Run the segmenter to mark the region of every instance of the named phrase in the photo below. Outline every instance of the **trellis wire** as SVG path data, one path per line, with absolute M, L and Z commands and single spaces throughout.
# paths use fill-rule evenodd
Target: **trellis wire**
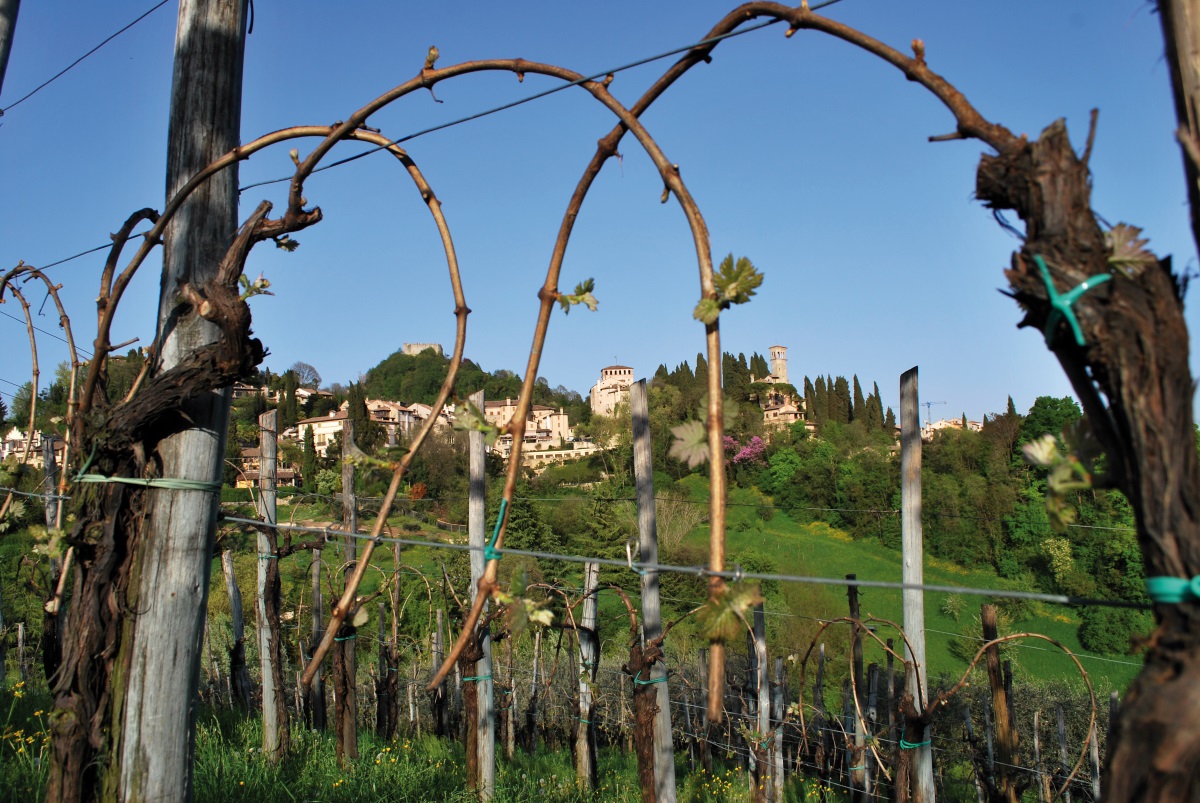
M 1000 598 L 1023 599 L 1057 604 L 1087 606 L 1150 609 L 1150 604 L 1123 600 L 1106 600 L 1047 593 L 933 584 L 907 584 L 903 582 L 819 577 L 743 571 L 739 566 L 732 571 L 714 571 L 702 566 L 684 566 L 562 554 L 541 551 L 503 548 L 495 551 L 501 555 L 512 555 L 579 563 L 592 562 L 639 571 L 649 570 L 693 575 L 699 577 L 718 577 L 735 582 L 750 579 L 808 584 L 901 590 L 910 589 L 932 592 L 953 593 Z M 467 551 L 485 549 L 464 544 L 452 544 L 382 536 L 373 537 L 364 533 L 353 533 L 321 527 L 299 525 L 267 524 L 259 520 L 224 515 L 219 521 L 245 524 L 250 526 L 324 534 L 326 541 L 332 536 L 346 536 L 361 540 L 418 547 L 428 547 Z

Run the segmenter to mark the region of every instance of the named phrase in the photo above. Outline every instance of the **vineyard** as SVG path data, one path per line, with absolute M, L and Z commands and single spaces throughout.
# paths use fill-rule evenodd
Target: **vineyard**
M 1189 278 L 1150 250 L 1139 226 L 1109 222 L 1091 208 L 1096 113 L 1080 151 L 1059 119 L 1034 138 L 988 119 L 928 61 L 921 38 L 899 50 L 810 6 L 748 2 L 686 46 L 592 75 L 519 57 L 440 64 L 433 45 L 416 74 L 324 125 L 293 125 L 244 140 L 240 132 L 243 65 L 252 5 L 234 0 L 198 3 L 180 2 L 163 207 L 133 211 L 112 236 L 95 295 L 96 328 L 81 351 L 55 281 L 24 260 L 0 275 L 0 301 L 18 301 L 30 341 L 29 425 L 17 463 L 5 465 L 0 519 L 19 558 L 20 612 L 3 735 L 5 794 L 51 800 L 330 799 L 537 799 L 936 800 L 1193 800 L 1200 780 L 1200 583 L 1200 473 L 1183 301 Z M 898 497 L 886 512 L 901 531 L 889 578 L 829 571 L 837 533 L 808 530 L 771 566 L 738 557 L 748 526 L 765 538 L 772 500 L 739 506 L 726 435 L 738 418 L 723 383 L 722 325 L 757 295 L 765 275 L 746 257 L 713 260 L 708 224 L 682 170 L 654 135 L 648 109 L 731 38 L 773 27 L 789 40 L 815 37 L 848 45 L 900 75 L 952 117 L 952 130 L 929 141 L 975 140 L 987 148 L 976 168 L 974 196 L 1019 242 L 1005 274 L 1009 293 L 1064 370 L 1085 416 L 1076 426 L 1022 445 L 1024 457 L 1045 472 L 1046 519 L 1057 532 L 1076 525 L 1078 498 L 1119 490 L 1132 512 L 1149 601 L 933 580 L 926 568 L 917 368 L 899 376 Z M 423 423 L 394 448 L 361 449 L 352 416 L 341 431 L 341 498 L 284 500 L 278 489 L 279 410 L 258 416 L 260 473 L 251 507 L 221 505 L 232 385 L 257 372 L 269 350 L 252 332 L 251 299 L 272 293 L 270 280 L 245 273 L 256 245 L 296 252 L 298 234 L 324 222 L 314 175 L 376 153 L 420 202 L 444 256 L 454 331 L 444 379 Z M 682 424 L 652 433 L 645 381 L 629 386 L 632 497 L 593 500 L 593 542 L 572 554 L 522 540 L 527 425 L 552 320 L 597 312 L 599 295 L 638 292 L 587 278 L 560 290 L 566 251 L 590 190 L 620 147 L 640 149 L 685 223 L 698 274 L 690 325 L 703 334 L 704 391 Z M 460 399 L 456 381 L 468 344 L 468 282 L 442 202 L 418 159 L 375 125 L 407 97 L 436 96 L 464 76 L 487 73 L 556 83 L 520 103 L 571 90 L 609 119 L 563 210 L 537 301 L 516 411 L 508 421 L 488 421 L 482 391 Z M 1137 673 L 1119 700 L 1060 638 L 1020 626 L 1050 609 L 1154 611 L 1155 630 L 1145 641 Z M 29 472 L 40 387 L 33 288 L 55 309 L 68 351 L 60 459 L 46 437 L 42 478 Z M 1200 152 L 1195 77 L 1178 62 L 1197 49 L 1193 3 L 1160 3 L 1195 228 L 1200 235 Z M 452 411 L 470 461 L 465 516 L 421 509 L 410 478 L 419 455 L 439 439 L 444 411 Z M 707 475 L 688 500 L 706 511 L 682 536 L 698 557 L 680 566 L 661 560 L 652 442 L 680 465 Z M 126 386 L 116 385 L 117 315 L 161 247 L 162 269 L 155 334 Z M 616 74 L 668 57 L 671 65 L 630 105 L 610 91 Z M 238 165 L 287 148 L 286 176 L 240 185 Z M 1021 677 L 1025 655 L 1065 655 L 1060 686 Z M 489 478 L 486 447 L 502 437 L 512 444 L 504 465 Z M 955 621 L 943 655 L 926 636 L 939 616 Z M 280 210 L 247 194 L 275 182 L 288 188 Z M 357 500 L 357 480 L 374 474 L 381 498 Z

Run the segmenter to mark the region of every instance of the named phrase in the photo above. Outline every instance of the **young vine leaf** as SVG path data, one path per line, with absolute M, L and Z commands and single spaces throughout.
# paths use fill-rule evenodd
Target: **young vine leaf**
M 559 294 L 558 301 L 562 307 L 565 314 L 569 314 L 570 307 L 577 304 L 582 304 L 588 307 L 590 311 L 596 311 L 598 307 L 598 301 L 593 294 L 595 287 L 594 278 L 590 278 L 576 285 L 574 294 Z
M 724 643 L 734 640 L 744 629 L 747 614 L 754 606 L 764 601 L 757 583 L 743 582 L 727 584 L 697 612 L 697 619 L 701 635 L 711 642 Z
M 689 468 L 694 468 L 709 460 L 709 449 L 707 439 L 707 430 L 703 421 L 693 420 L 672 428 L 674 439 L 669 451 L 669 456 L 687 464 Z
M 272 285 L 261 272 L 259 277 L 252 282 L 248 278 L 245 274 L 239 274 L 238 280 L 242 290 L 240 297 L 243 301 L 257 295 L 275 295 L 267 289 Z
M 483 413 L 468 401 L 461 403 L 456 410 L 456 419 L 453 425 L 454 429 L 465 431 L 477 431 L 482 433 L 486 445 L 490 447 L 495 443 L 499 433 L 498 428 L 487 421 Z
M 1123 223 L 1119 223 L 1106 232 L 1105 238 L 1111 252 L 1107 262 L 1132 278 L 1139 274 L 1144 268 L 1157 264 L 1157 257 L 1145 247 L 1149 239 L 1140 237 L 1142 228 Z
M 702 298 L 695 308 L 693 316 L 707 325 L 716 321 L 721 311 L 728 308 L 733 304 L 743 304 L 748 302 L 762 282 L 764 278 L 747 257 L 739 257 L 735 262 L 732 252 L 723 259 L 713 280 L 717 293 L 717 298 Z

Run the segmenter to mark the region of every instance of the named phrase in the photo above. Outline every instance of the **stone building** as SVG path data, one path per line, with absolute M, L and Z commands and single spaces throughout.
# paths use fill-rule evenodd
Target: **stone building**
M 596 415 L 611 416 L 617 405 L 628 400 L 628 390 L 633 381 L 633 370 L 630 366 L 616 365 L 602 368 L 600 378 L 591 389 L 589 397 L 592 412 Z

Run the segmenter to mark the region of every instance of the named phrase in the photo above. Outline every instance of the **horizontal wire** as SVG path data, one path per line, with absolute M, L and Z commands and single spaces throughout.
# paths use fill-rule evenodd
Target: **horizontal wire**
M 684 566 L 562 554 L 529 550 L 501 548 L 494 551 L 502 555 L 514 555 L 579 563 L 596 563 L 644 572 L 649 571 L 688 574 L 700 577 L 718 577 L 736 582 L 745 579 L 751 579 L 821 585 L 953 593 L 1000 598 L 1025 599 L 1058 604 L 1126 608 L 1149 609 L 1150 605 L 1138 602 L 1087 598 L 1049 593 L 977 588 L 936 584 L 914 584 L 901 582 L 791 575 L 772 573 L 746 572 L 739 567 L 731 571 L 714 571 L 702 566 Z M 221 520 L 280 530 L 293 530 L 347 536 L 360 540 L 424 547 L 442 548 L 463 551 L 483 551 L 486 547 L 380 536 L 374 537 L 365 533 L 350 533 L 325 527 L 313 527 L 297 525 L 272 525 L 256 520 L 224 516 Z
M 485 117 L 541 99 L 573 87 L 622 72 L 682 53 L 756 31 L 784 21 L 779 19 L 772 19 L 742 29 L 711 37 L 652 56 L 643 58 L 615 68 L 600 71 L 525 97 L 520 99 L 417 131 L 355 155 L 313 169 L 312 174 L 336 168 L 422 136 Z M 293 175 L 244 185 L 239 188 L 239 193 L 258 187 L 293 181 Z M 810 5 L 811 10 L 817 10 L 835 3 L 840 0 L 824 0 Z

